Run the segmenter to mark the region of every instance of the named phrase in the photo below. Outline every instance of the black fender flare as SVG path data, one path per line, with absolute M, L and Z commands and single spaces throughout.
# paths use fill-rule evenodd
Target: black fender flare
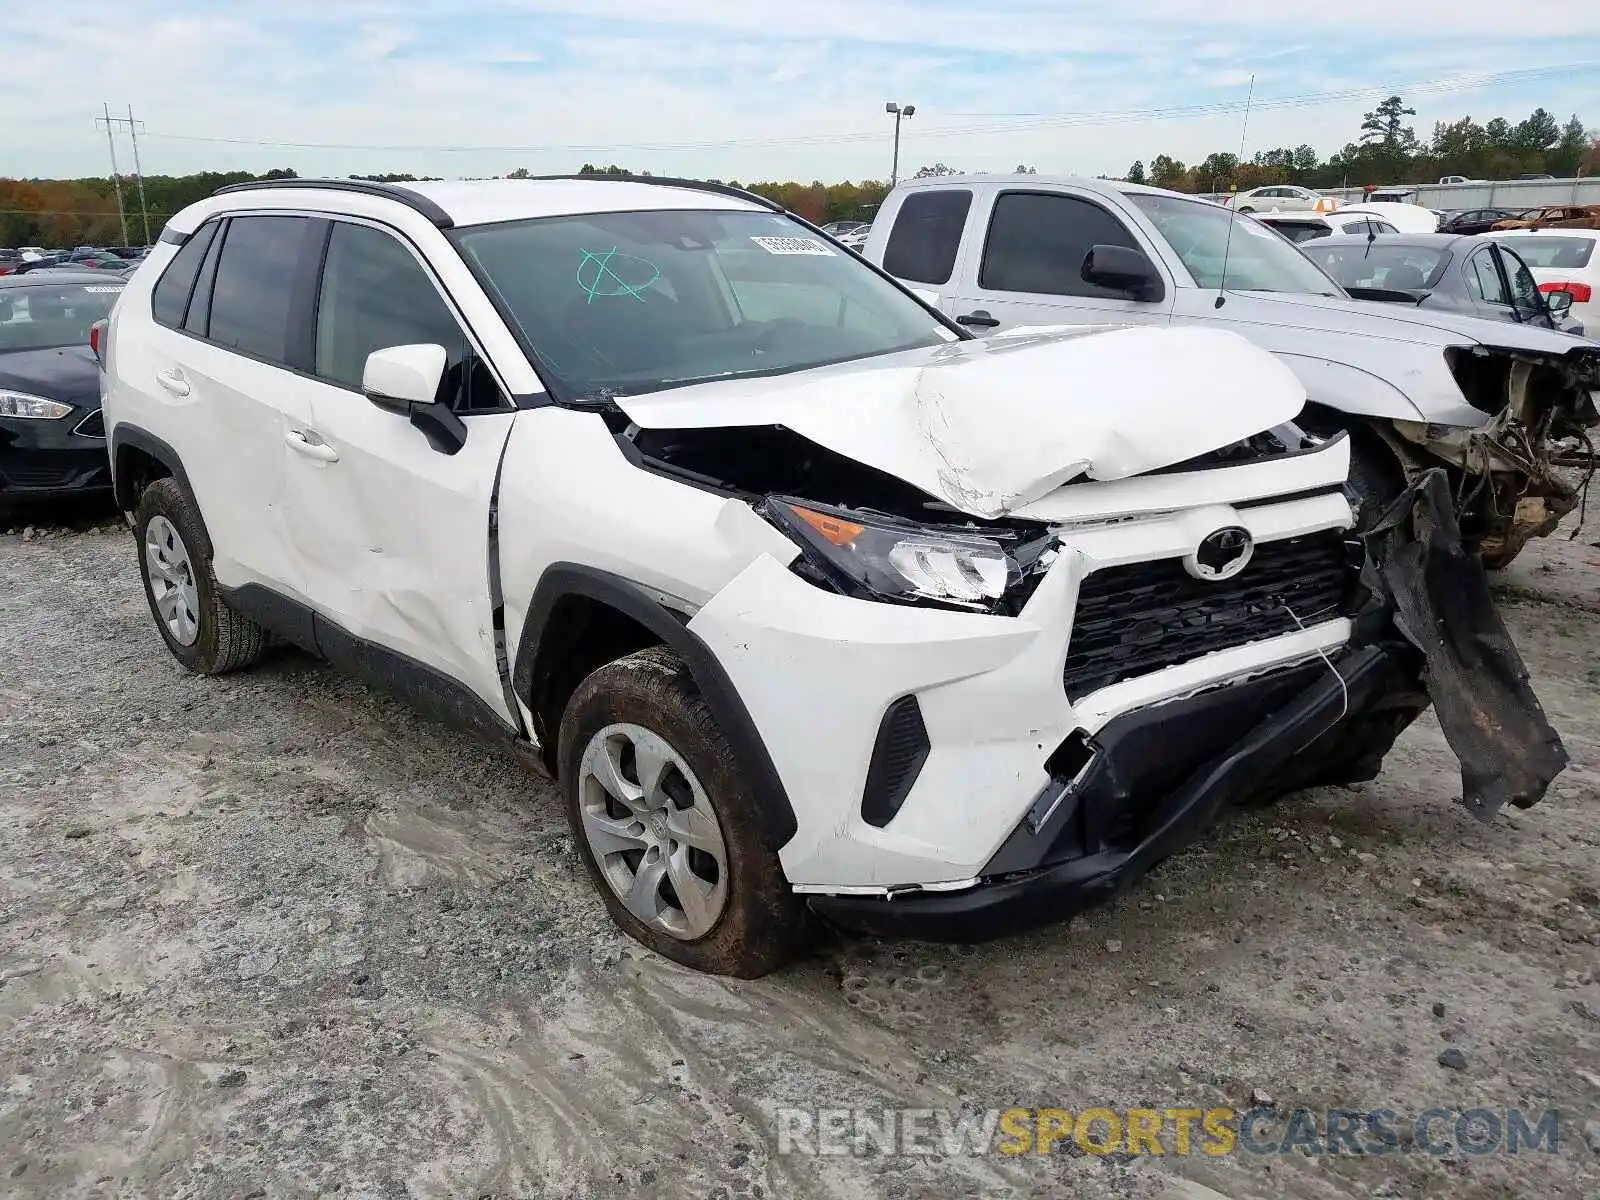
M 198 509 L 198 502 L 179 455 L 171 445 L 140 427 L 120 422 L 112 428 L 109 449 L 115 500 L 122 512 L 132 512 L 137 505 L 138 497 L 128 494 L 123 473 L 119 469 L 119 458 L 124 448 L 136 448 L 148 454 L 163 465 L 184 489 Z
M 691 614 L 669 606 L 666 597 L 619 576 L 579 564 L 564 562 L 550 565 L 534 590 L 519 640 L 513 673 L 513 687 L 518 698 L 531 707 L 536 683 L 543 667 L 541 651 L 548 651 L 542 635 L 559 600 L 576 595 L 608 605 L 645 628 L 682 658 L 714 717 L 751 775 L 760 809 L 756 814 L 775 849 L 787 843 L 797 830 L 796 816 L 771 756 L 738 691 L 713 653 L 686 625 Z

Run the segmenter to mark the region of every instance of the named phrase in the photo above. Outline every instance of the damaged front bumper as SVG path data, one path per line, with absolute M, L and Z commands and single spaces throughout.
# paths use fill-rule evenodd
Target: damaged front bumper
M 937 941 L 977 941 L 1061 921 L 1128 888 L 1156 863 L 1194 841 L 1230 808 L 1282 789 L 1285 775 L 1330 783 L 1318 770 L 1324 765 L 1376 769 L 1377 761 L 1352 763 L 1339 752 L 1353 744 L 1379 745 L 1375 759 L 1427 704 L 1403 649 L 1370 646 L 1124 715 L 1096 734 L 1085 765 L 1069 752 L 1065 757 L 1072 776 L 1056 776 L 983 871 L 977 885 L 959 892 L 911 892 L 885 897 L 838 895 L 811 897 L 812 909 L 838 925 L 864 933 Z
M 1394 740 L 1431 702 L 1462 770 L 1462 802 L 1479 820 L 1487 820 L 1505 803 L 1524 808 L 1537 804 L 1568 758 L 1532 691 L 1525 668 L 1493 604 L 1481 563 L 1462 546 L 1444 473 L 1436 468 L 1407 490 L 1367 536 L 1362 578 L 1367 598 L 1347 648 L 1321 658 L 1123 714 L 1088 738 L 1067 738 L 1051 758 L 1052 779 L 970 886 L 957 890 L 812 896 L 814 911 L 843 927 L 874 934 L 958 942 L 975 941 L 1060 921 L 1127 888 L 1155 864 L 1198 838 L 1230 808 L 1308 786 L 1372 779 Z

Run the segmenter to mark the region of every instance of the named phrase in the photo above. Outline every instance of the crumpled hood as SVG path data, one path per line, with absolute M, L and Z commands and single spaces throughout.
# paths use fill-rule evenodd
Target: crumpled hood
M 1132 327 L 1029 331 L 923 349 L 766 378 L 729 379 L 614 401 L 642 429 L 671 429 L 779 425 L 837 453 L 898 477 L 974 516 L 1001 517 L 1084 475 L 1100 481 L 1122 479 L 1176 464 L 1296 418 L 1306 393 L 1292 371 L 1236 334 L 1213 329 Z

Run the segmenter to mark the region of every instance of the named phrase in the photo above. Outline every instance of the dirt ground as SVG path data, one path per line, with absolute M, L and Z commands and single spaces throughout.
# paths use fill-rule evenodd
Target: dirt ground
M 1600 1197 L 1600 548 L 1600 531 L 1540 546 L 1496 585 L 1537 687 L 1574 760 L 1541 806 L 1478 826 L 1459 805 L 1456 765 L 1431 718 L 1408 732 L 1375 784 L 1311 792 L 1238 819 L 1158 870 L 1121 903 L 1058 928 L 974 949 L 833 938 L 803 964 L 753 984 L 693 976 L 616 934 L 582 874 L 551 786 L 493 750 L 433 725 L 307 658 L 285 652 L 251 672 L 215 681 L 186 676 L 164 651 L 144 605 L 127 530 L 81 525 L 0 536 L 0 1192 L 8 1197 L 876 1197 L 1013 1196 L 1249 1198 Z M 1048 1156 L 779 1155 L 778 1108 L 1252 1108 L 1559 1109 L 1558 1152 L 1431 1155 L 1413 1144 L 1381 1157 L 1087 1154 L 1067 1138 Z

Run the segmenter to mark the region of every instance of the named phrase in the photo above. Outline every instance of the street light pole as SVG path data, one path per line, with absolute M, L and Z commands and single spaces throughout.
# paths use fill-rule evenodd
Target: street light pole
M 884 110 L 895 118 L 893 163 L 891 177 L 891 188 L 897 184 L 900 143 L 900 125 L 902 120 L 914 116 L 917 108 L 913 105 L 907 105 L 903 107 L 896 102 L 888 102 Z

